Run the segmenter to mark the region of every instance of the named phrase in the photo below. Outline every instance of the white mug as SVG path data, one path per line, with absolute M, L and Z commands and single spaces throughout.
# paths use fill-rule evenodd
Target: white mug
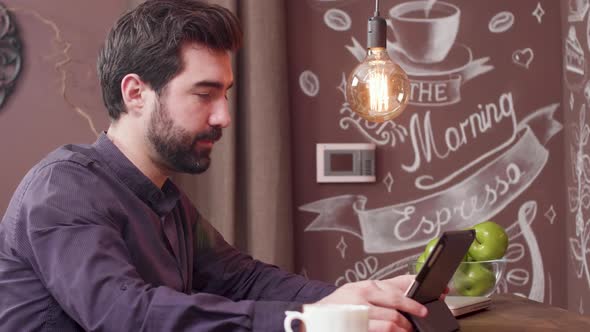
M 365 305 L 337 304 L 304 304 L 302 313 L 297 311 L 285 311 L 286 317 L 284 321 L 284 328 L 286 332 L 293 332 L 291 325 L 293 320 L 300 320 L 305 326 L 305 332 L 324 332 L 328 331 L 349 332 L 367 332 L 369 325 L 369 307 Z

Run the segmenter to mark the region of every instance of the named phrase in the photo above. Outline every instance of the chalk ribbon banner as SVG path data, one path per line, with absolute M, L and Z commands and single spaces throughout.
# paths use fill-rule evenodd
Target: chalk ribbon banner
M 466 228 L 493 217 L 526 190 L 537 177 L 547 162 L 549 153 L 544 146 L 550 138 L 561 130 L 563 126 L 552 117 L 560 104 L 553 104 L 537 110 L 521 121 L 515 130 L 516 133 L 504 150 L 491 157 L 468 177 L 452 186 L 416 200 L 374 209 L 366 209 L 368 198 L 361 195 L 345 195 L 328 198 L 300 206 L 300 210 L 319 214 L 304 231 L 338 231 L 350 233 L 362 239 L 365 253 L 383 253 L 394 252 L 423 246 L 431 239 L 446 231 Z M 356 215 L 359 223 L 347 224 Z

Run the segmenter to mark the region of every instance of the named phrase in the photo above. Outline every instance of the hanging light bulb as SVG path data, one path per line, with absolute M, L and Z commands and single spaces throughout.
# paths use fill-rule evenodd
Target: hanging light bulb
M 401 67 L 392 61 L 386 48 L 386 37 L 387 27 L 385 19 L 379 16 L 379 0 L 376 0 L 375 15 L 368 20 L 367 57 L 351 73 L 347 81 L 346 97 L 351 109 L 365 119 L 374 122 L 382 122 L 393 119 L 402 113 L 407 104 L 410 92 L 410 86 L 408 76 Z

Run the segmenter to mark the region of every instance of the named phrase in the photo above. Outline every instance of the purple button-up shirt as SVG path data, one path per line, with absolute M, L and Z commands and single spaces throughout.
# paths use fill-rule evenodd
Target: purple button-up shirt
M 201 216 L 187 198 L 169 179 L 161 190 L 139 171 L 103 133 L 93 145 L 71 145 L 60 148 L 50 154 L 27 174 L 17 189 L 0 224 L 0 331 L 222 331 L 281 331 L 285 310 L 298 308 L 302 303 L 316 301 L 333 291 L 335 287 L 324 283 L 311 281 L 255 260 L 226 243 L 218 232 Z

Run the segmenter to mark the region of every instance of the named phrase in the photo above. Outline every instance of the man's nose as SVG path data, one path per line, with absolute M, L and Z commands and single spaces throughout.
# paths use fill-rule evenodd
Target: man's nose
M 218 127 L 225 128 L 229 126 L 231 122 L 231 116 L 229 112 L 228 100 L 223 100 L 213 111 L 209 119 L 209 125 L 213 127 L 217 126 Z

